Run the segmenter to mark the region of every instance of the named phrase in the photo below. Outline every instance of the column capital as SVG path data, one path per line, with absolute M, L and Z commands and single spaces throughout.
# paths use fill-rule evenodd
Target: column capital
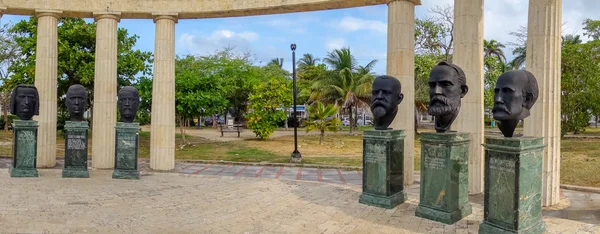
M 94 12 L 93 15 L 96 22 L 101 19 L 112 19 L 118 21 L 116 22 L 120 22 L 121 17 L 121 13 L 119 12 Z
M 389 4 L 395 1 L 406 1 L 414 3 L 414 5 L 421 5 L 421 0 L 388 0 L 387 4 Z
M 50 10 L 36 10 L 35 13 L 35 17 L 38 18 L 46 16 L 50 16 L 59 19 L 57 18 L 61 18 L 60 17 L 63 12 L 62 11 Z
M 178 13 L 152 13 L 153 20 L 155 23 L 159 20 L 165 19 L 175 21 L 173 22 L 178 23 Z

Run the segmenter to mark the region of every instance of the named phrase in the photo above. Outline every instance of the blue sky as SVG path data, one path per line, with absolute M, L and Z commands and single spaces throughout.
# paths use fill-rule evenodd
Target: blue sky
M 227 46 L 233 46 L 240 52 L 250 52 L 255 60 L 264 64 L 277 57 L 284 58 L 284 68 L 291 70 L 291 55 L 290 44 L 297 44 L 297 59 L 305 53 L 310 53 L 319 58 L 325 57 L 327 51 L 345 46 L 349 46 L 359 63 L 363 65 L 374 59 L 379 60 L 374 70 L 379 74 L 385 74 L 387 35 L 387 5 L 376 6 L 313 12 L 259 16 L 211 19 L 180 20 L 176 27 L 176 51 L 178 55 L 194 54 L 204 55 Z M 495 39 L 503 43 L 514 41 L 514 37 L 507 34 L 511 31 L 515 31 L 518 27 L 527 25 L 527 1 L 519 0 L 485 0 L 484 37 L 488 39 Z M 563 0 L 563 33 L 582 33 L 581 22 L 586 18 L 594 18 L 596 12 L 600 11 L 600 1 L 582 0 Z M 152 20 L 137 20 L 123 19 L 118 26 L 127 29 L 129 33 L 141 36 L 135 48 L 146 51 L 153 51 L 155 26 Z M 415 14 L 418 19 L 431 16 L 429 10 L 436 6 L 453 5 L 453 0 L 422 0 L 423 5 L 417 6 Z M 2 19 L 3 24 L 9 21 L 16 22 L 29 17 L 6 15 Z M 506 52 L 508 59 L 513 57 L 508 47 Z

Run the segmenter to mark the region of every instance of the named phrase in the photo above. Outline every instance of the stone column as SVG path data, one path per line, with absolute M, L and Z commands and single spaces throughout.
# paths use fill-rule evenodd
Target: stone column
M 50 11 L 45 10 L 41 11 L 36 11 L 36 16 L 38 20 L 37 33 L 36 63 L 35 70 L 35 85 L 39 93 L 39 116 L 34 116 L 34 120 L 38 121 L 39 125 L 38 131 L 37 150 L 37 167 L 43 168 L 46 167 L 54 167 L 56 164 L 56 145 L 57 99 L 57 82 L 58 76 L 57 67 L 58 47 L 57 27 L 58 19 L 62 12 L 58 11 Z
M 470 133 L 471 141 L 469 152 L 469 194 L 478 194 L 483 192 L 484 188 L 484 151 L 482 145 L 484 142 L 484 88 L 483 33 L 483 11 L 484 0 L 455 0 L 454 7 L 454 46 L 453 63 L 462 68 L 465 73 L 469 92 L 462 100 L 461 109 L 452 127 L 454 131 Z
M 94 84 L 93 97 L 92 154 L 92 166 L 101 169 L 109 169 L 114 167 L 115 153 L 115 130 L 117 110 L 116 100 L 117 92 L 117 51 L 118 39 L 117 32 L 120 19 L 120 13 L 108 12 L 94 13 L 94 18 L 97 23 L 96 34 L 95 76 Z
M 561 80 L 561 37 L 562 15 L 562 0 L 529 0 L 528 31 L 526 69 L 535 75 L 539 88 L 539 96 L 531 111 L 531 116 L 525 119 L 524 126 L 524 136 L 530 136 L 543 137 L 546 146 L 543 159 L 542 192 L 542 204 L 547 207 L 558 203 L 560 198 L 559 190 L 560 182 L 560 144 L 561 122 L 560 110 Z
M 153 88 L 152 97 L 153 97 L 151 111 L 152 111 L 151 126 L 150 167 L 155 170 L 170 170 L 174 169 L 175 163 L 175 25 L 178 21 L 177 14 L 153 14 L 156 27 Z
M 396 77 L 401 82 L 404 99 L 399 106 L 399 110 L 396 117 L 390 127 L 399 130 L 403 130 L 407 133 L 404 142 L 404 185 L 411 185 L 414 181 L 413 177 L 414 169 L 414 131 L 415 117 L 414 94 L 414 15 L 415 5 L 421 5 L 421 0 L 391 0 L 388 4 L 387 65 L 387 74 Z

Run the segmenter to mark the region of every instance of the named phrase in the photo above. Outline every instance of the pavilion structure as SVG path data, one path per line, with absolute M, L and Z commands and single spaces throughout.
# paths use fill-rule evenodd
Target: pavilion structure
M 179 19 L 192 19 L 259 15 L 322 10 L 388 4 L 387 74 L 399 79 L 404 87 L 414 87 L 414 42 L 415 6 L 421 5 L 421 0 L 209 0 L 47 0 L 40 1 L 19 0 L 0 0 L 0 14 L 33 15 L 38 18 L 35 83 L 40 95 L 40 115 L 35 118 L 39 123 L 37 166 L 42 167 L 54 167 L 56 163 L 57 77 L 57 25 L 59 17 L 93 18 L 97 23 L 97 30 L 93 116 L 92 167 L 108 170 L 114 166 L 114 151 L 116 115 L 117 72 L 117 30 L 120 19 L 153 19 L 156 28 L 152 110 L 159 110 L 152 113 L 151 132 L 151 154 L 150 167 L 155 170 L 172 170 L 175 164 L 175 27 Z M 527 56 L 526 69 L 532 72 L 538 80 L 540 95 L 531 112 L 531 117 L 525 120 L 524 135 L 544 137 L 545 149 L 543 163 L 543 206 L 559 203 L 560 150 L 560 76 L 562 0 L 529 0 Z M 454 0 L 454 39 L 453 62 L 462 68 L 466 75 L 469 92 L 462 100 L 462 109 L 452 129 L 472 134 L 469 164 L 469 190 L 471 194 L 483 193 L 484 151 L 481 145 L 484 141 L 484 103 L 483 38 L 484 0 Z M 403 88 L 404 99 L 392 127 L 410 133 L 414 132 L 414 88 Z M 405 184 L 413 184 L 414 162 L 414 134 L 407 134 L 405 141 Z

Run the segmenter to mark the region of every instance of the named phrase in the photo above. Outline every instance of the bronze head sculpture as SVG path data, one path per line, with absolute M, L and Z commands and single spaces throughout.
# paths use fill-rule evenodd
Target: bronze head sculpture
M 505 137 L 512 137 L 515 129 L 519 121 L 522 120 L 530 115 L 529 111 L 535 103 L 538 97 L 539 93 L 537 82 L 535 76 L 527 70 L 513 70 L 502 74 L 497 80 L 494 92 L 494 106 L 492 110 L 493 118 L 499 121 L 499 128 Z
M 435 126 L 436 132 L 442 133 L 448 130 L 460 111 L 461 99 L 467 94 L 468 90 L 466 83 L 466 76 L 460 67 L 448 62 L 441 62 L 433 68 L 429 77 L 429 92 L 430 100 L 428 108 L 428 113 L 433 116 L 435 116 Z
M 11 114 L 17 115 L 20 120 L 31 120 L 34 115 L 39 115 L 39 96 L 36 86 L 30 85 L 18 84 L 13 90 L 11 94 L 11 104 L 12 102 Z
M 118 103 L 117 101 L 118 108 L 121 118 L 120 122 L 128 123 L 132 123 L 136 116 L 140 99 L 138 90 L 132 86 L 125 86 L 120 89 L 118 93 Z
M 370 109 L 373 114 L 374 122 L 373 120 L 375 130 L 386 130 L 394 119 L 398 110 L 398 106 L 403 99 L 403 95 L 401 92 L 401 83 L 395 78 L 391 76 L 384 75 L 376 77 L 372 85 L 372 93 Z
M 77 84 L 75 85 L 71 85 L 68 90 L 66 94 L 65 104 L 69 112 L 70 116 L 70 121 L 83 121 L 83 115 L 86 109 L 87 105 L 88 94 L 88 90 L 81 85 Z

